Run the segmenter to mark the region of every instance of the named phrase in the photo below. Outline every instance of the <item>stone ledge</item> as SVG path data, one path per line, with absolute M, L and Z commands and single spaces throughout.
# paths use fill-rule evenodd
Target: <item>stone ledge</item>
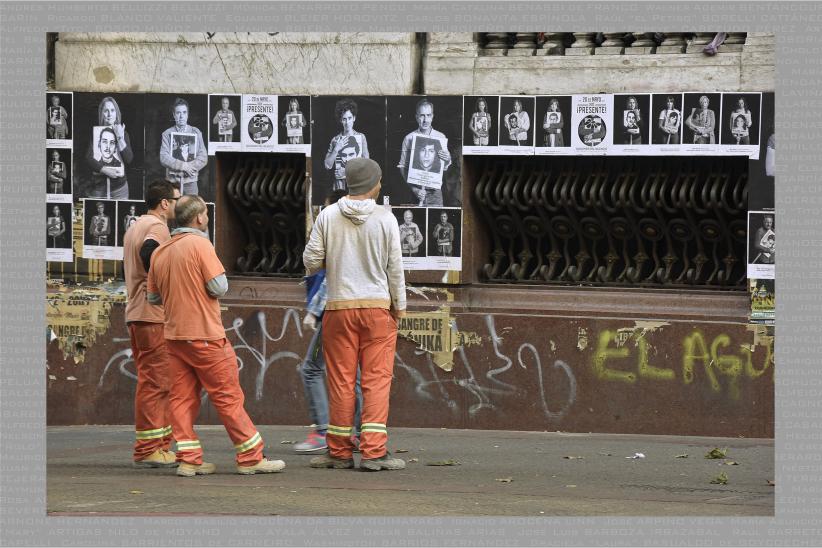
M 166 32 L 151 33 L 147 32 L 121 33 L 112 32 L 106 33 L 59 33 L 59 41 L 68 42 L 116 43 L 120 42 L 150 44 L 154 43 L 177 44 L 206 44 L 210 43 L 233 44 L 341 44 L 395 44 L 416 44 L 416 33 L 363 32 L 279 32 L 275 33 L 259 32 L 182 32 L 178 33 Z

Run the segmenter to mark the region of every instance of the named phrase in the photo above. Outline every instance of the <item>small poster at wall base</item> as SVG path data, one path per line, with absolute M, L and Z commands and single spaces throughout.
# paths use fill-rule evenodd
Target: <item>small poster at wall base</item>
M 750 317 L 751 321 L 758 321 L 766 323 L 772 323 L 775 319 L 775 280 L 771 279 L 749 279 L 749 289 L 751 300 L 751 313 Z

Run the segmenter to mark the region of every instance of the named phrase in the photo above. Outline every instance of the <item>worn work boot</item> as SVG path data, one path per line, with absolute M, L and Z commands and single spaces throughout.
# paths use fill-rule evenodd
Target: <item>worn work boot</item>
M 367 471 L 394 470 L 400 470 L 405 468 L 406 464 L 404 460 L 392 457 L 389 452 L 381 457 L 370 459 L 362 459 L 360 463 L 360 470 Z
M 179 464 L 176 461 L 176 456 L 174 453 L 165 451 L 158 449 L 143 459 L 133 461 L 133 467 L 138 468 L 164 468 L 175 467 Z
M 192 477 L 196 475 L 204 475 L 213 474 L 217 467 L 211 463 L 204 462 L 199 465 L 181 462 L 176 472 L 178 476 L 187 477 Z
M 354 463 L 353 459 L 344 459 L 336 458 L 328 454 L 315 457 L 310 460 L 310 467 L 315 468 L 354 469 Z
M 269 460 L 264 457 L 256 464 L 249 466 L 245 466 L 237 465 L 237 473 L 245 475 L 249 475 L 261 473 L 273 473 L 282 471 L 285 467 L 285 463 L 281 460 Z
M 318 453 L 327 449 L 326 436 L 315 431 L 312 431 L 308 436 L 306 440 L 295 445 L 294 448 L 295 452 L 302 453 Z

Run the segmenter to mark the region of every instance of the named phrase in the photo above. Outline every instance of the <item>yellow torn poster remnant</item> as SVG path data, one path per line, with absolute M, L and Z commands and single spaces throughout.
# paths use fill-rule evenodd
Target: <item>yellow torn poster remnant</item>
M 59 349 L 62 351 L 64 359 L 73 358 L 76 363 L 81 363 L 84 359 L 85 350 L 93 344 L 97 338 L 108 330 L 110 323 L 110 313 L 112 304 L 118 302 L 125 303 L 125 294 L 105 288 L 96 287 L 71 290 L 64 290 L 47 294 L 46 322 L 50 340 L 57 340 Z
M 431 354 L 433 362 L 439 367 L 446 371 L 451 371 L 453 367 L 453 351 L 460 346 L 468 346 L 482 343 L 482 337 L 473 332 L 461 332 L 457 331 L 448 306 L 443 306 L 437 310 L 421 312 L 408 312 L 406 316 L 399 320 L 398 335 L 416 343 L 418 348 Z

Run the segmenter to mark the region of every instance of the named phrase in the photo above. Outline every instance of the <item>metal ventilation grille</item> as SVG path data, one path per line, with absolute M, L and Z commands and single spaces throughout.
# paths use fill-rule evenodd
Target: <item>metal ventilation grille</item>
M 236 273 L 245 275 L 268 276 L 303 276 L 302 254 L 305 244 L 305 158 L 300 156 L 266 154 L 262 155 L 240 155 L 234 170 L 228 178 L 226 189 L 229 204 L 239 216 L 246 243 L 235 264 Z
M 477 158 L 480 176 L 473 194 L 490 236 L 490 255 L 480 274 L 489 282 L 567 283 L 609 286 L 632 286 L 746 289 L 747 158 L 692 158 L 644 157 L 640 158 Z

